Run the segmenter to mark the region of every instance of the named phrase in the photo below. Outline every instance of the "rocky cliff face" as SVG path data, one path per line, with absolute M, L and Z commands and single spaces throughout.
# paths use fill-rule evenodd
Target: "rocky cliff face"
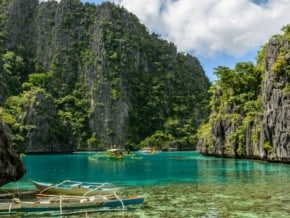
M 25 171 L 24 166 L 23 168 L 22 162 L 18 155 L 12 147 L 11 143 L 10 134 L 11 134 L 8 128 L 3 123 L 1 119 L 0 121 L 0 186 L 1 186 L 7 183 L 19 180 L 24 175 Z
M 262 77 L 261 84 L 256 86 L 257 91 L 259 94 L 253 99 L 242 106 L 242 95 L 239 96 L 238 101 L 231 103 L 230 98 L 227 99 L 226 108 L 220 107 L 225 90 L 216 89 L 213 96 L 213 102 L 217 103 L 218 107 L 212 106 L 210 122 L 204 127 L 201 133 L 198 147 L 202 154 L 226 157 L 247 158 L 290 163 L 290 91 L 289 87 L 290 79 L 290 52 L 289 29 L 286 28 L 284 35 L 274 36 L 264 48 L 260 55 L 260 63 L 257 65 L 263 65 L 261 73 Z M 247 106 L 255 104 L 259 105 L 251 114 L 247 110 Z M 250 84 L 244 84 L 245 87 Z
M 288 89 L 290 81 L 289 67 L 290 65 L 290 40 L 271 39 L 269 43 L 266 54 L 265 73 L 265 79 L 262 86 L 263 105 L 262 128 L 260 140 L 260 144 L 269 143 L 269 149 L 260 149 L 260 156 L 269 160 L 276 161 L 290 162 L 290 94 Z M 277 62 L 282 61 L 282 64 Z
M 15 147 L 20 151 L 27 153 L 64 152 L 71 152 L 75 150 L 76 146 L 66 137 L 60 134 L 64 133 L 69 134 L 71 131 L 71 126 L 67 123 L 62 124 L 57 113 L 57 110 L 53 101 L 52 97 L 43 90 L 34 90 L 25 94 L 29 95 L 28 100 L 25 104 L 27 106 L 22 108 L 27 115 L 24 119 L 25 119 L 26 128 L 21 131 L 22 135 L 27 135 L 27 137 L 23 144 L 24 144 L 21 148 L 19 145 L 21 144 L 16 143 Z
M 207 90 L 210 84 L 201 66 L 195 57 L 178 53 L 175 46 L 154 34 L 149 34 L 145 26 L 140 23 L 137 17 L 124 9 L 108 2 L 98 6 L 88 3 L 84 4 L 77 0 L 47 1 L 40 3 L 36 0 L 8 0 L 3 10 L 6 16 L 2 23 L 5 31 L 3 42 L 4 49 L 2 53 L 7 56 L 6 50 L 15 53 L 4 63 L 0 63 L 0 70 L 6 66 L 10 66 L 11 71 L 4 72 L 9 78 L 12 73 L 14 79 L 11 84 L 21 83 L 15 92 L 8 83 L 0 80 L 0 84 L 6 84 L 6 96 L 0 97 L 0 103 L 15 120 L 12 130 L 17 141 L 16 146 L 23 152 L 64 152 L 79 149 L 106 149 L 113 145 L 130 148 L 157 131 L 164 131 L 165 123 L 174 118 L 180 124 L 176 128 L 191 126 L 195 129 L 207 115 Z M 180 140 L 180 143 L 187 144 L 193 148 L 195 143 Z M 12 66 L 12 58 L 23 61 Z

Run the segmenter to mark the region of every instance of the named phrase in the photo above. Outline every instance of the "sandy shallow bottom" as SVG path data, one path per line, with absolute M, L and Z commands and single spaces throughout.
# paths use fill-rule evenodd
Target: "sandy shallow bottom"
M 224 185 L 198 184 L 181 184 L 158 186 L 133 187 L 125 188 L 119 192 L 119 195 L 130 195 L 145 194 L 145 200 L 144 204 L 127 207 L 128 211 L 114 212 L 101 212 L 85 214 L 81 214 L 72 216 L 61 216 L 64 217 L 125 217 L 131 218 L 150 217 L 170 217 L 174 218 L 179 217 L 205 217 L 209 218 L 218 217 L 258 218 L 262 217 L 279 218 L 290 217 L 290 184 L 285 183 L 273 184 L 237 184 L 233 185 L 229 184 Z M 25 215 L 14 215 L 9 217 L 48 217 L 51 216 L 47 214 L 37 215 Z
M 261 185 L 257 187 L 254 185 L 249 184 L 245 185 L 214 185 L 185 184 L 181 185 L 174 185 L 159 187 L 149 187 L 139 188 L 135 190 L 132 189 L 124 190 L 126 192 L 146 193 L 146 201 L 140 208 L 133 211 L 122 212 L 123 214 L 119 213 L 118 216 L 129 217 L 246 217 L 271 217 L 275 218 L 282 217 L 290 217 L 290 185 L 277 187 L 274 185 Z M 106 217 L 115 217 L 117 213 L 113 214 L 106 214 Z

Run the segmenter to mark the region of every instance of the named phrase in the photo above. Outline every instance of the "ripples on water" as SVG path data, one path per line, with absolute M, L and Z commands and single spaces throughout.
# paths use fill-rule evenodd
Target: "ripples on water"
M 198 152 L 174 152 L 154 155 L 135 156 L 124 160 L 108 160 L 101 154 L 96 158 L 88 158 L 93 155 L 88 153 L 65 155 L 29 155 L 24 158 L 24 162 L 27 169 L 27 173 L 24 179 L 16 184 L 20 187 L 33 188 L 27 179 L 33 179 L 46 182 L 58 182 L 66 179 L 87 181 L 110 182 L 126 187 L 120 191 L 119 195 L 127 195 L 146 194 L 145 202 L 140 206 L 134 207 L 125 212 L 104 213 L 92 214 L 91 217 L 219 217 L 290 217 L 290 165 L 265 163 L 260 161 L 239 160 L 203 157 Z M 9 187 L 17 185 L 11 183 Z

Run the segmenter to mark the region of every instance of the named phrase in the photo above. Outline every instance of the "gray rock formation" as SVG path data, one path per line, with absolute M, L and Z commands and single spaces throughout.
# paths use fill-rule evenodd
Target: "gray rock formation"
M 198 60 L 194 57 L 177 52 L 176 46 L 162 39 L 158 35 L 149 33 L 145 26 L 141 24 L 136 16 L 110 2 L 106 2 L 98 6 L 76 0 L 49 1 L 27 0 L 10 0 L 4 11 L 6 16 L 2 23 L 5 28 L 5 37 L 2 44 L 5 49 L 10 50 L 23 59 L 19 72 L 20 81 L 24 82 L 17 92 L 0 96 L 0 104 L 7 108 L 17 123 L 11 129 L 20 143 L 15 143 L 21 152 L 68 152 L 76 150 L 104 150 L 113 145 L 130 148 L 137 147 L 138 143 L 157 131 L 165 129 L 164 124 L 172 118 L 178 118 L 180 126 L 189 126 L 195 129 L 208 114 L 206 107 L 208 98 L 207 90 L 210 85 Z M 194 149 L 196 137 L 189 141 L 179 140 L 183 147 L 188 146 Z M 5 84 L 0 75 L 0 85 Z M 31 74 L 37 75 L 34 79 L 30 79 Z M 11 87 L 6 84 L 7 90 L 11 91 Z M 195 131 L 185 130 L 189 133 Z M 9 103 L 13 105 L 9 109 Z
M 211 111 L 219 115 L 209 121 L 209 138 L 201 137 L 198 144 L 198 148 L 203 154 L 216 156 L 240 158 L 259 159 L 276 162 L 290 163 L 290 91 L 289 87 L 290 79 L 290 45 L 289 38 L 281 37 L 273 37 L 266 46 L 264 57 L 264 70 L 260 93 L 257 98 L 261 98 L 262 105 L 261 110 L 249 119 L 246 116 L 244 109 L 239 108 L 234 104 L 228 103 L 227 108 L 219 111 Z M 215 90 L 215 102 L 220 102 L 218 99 L 223 95 L 222 90 Z M 235 114 L 235 118 L 231 117 Z
M 286 69 L 289 68 L 290 62 L 290 57 L 288 52 L 290 51 L 290 42 L 282 40 L 272 39 L 269 43 L 266 54 L 265 75 L 265 80 L 263 81 L 262 92 L 264 109 L 263 111 L 262 128 L 260 140 L 260 156 L 272 161 L 277 161 L 290 162 L 290 92 L 285 93 L 285 89 L 289 84 L 290 76 Z M 286 52 L 283 57 L 287 64 L 281 70 L 281 72 L 273 72 L 273 66 L 277 61 L 281 50 L 287 51 Z M 269 143 L 270 149 L 262 149 L 262 145 L 267 142 Z
M 0 122 L 0 186 L 10 182 L 16 181 L 20 179 L 21 179 L 25 172 L 22 162 L 19 156 L 12 147 L 10 137 L 10 132 L 6 125 L 5 126 L 1 119 Z

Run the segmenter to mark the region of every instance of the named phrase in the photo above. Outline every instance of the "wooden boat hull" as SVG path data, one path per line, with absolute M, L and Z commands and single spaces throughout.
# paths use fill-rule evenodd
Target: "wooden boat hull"
M 47 201 L 43 200 L 31 202 L 26 202 L 14 203 L 16 202 L 8 203 L 0 203 L 0 214 L 6 213 L 21 212 L 37 212 L 70 211 L 83 210 L 94 209 L 102 207 L 111 207 L 109 208 L 131 205 L 140 204 L 144 202 L 144 197 L 142 196 L 127 197 L 129 198 L 119 199 L 115 198 L 110 200 L 111 199 L 97 199 L 91 202 L 90 202 L 87 197 L 87 201 L 82 202 L 78 200 L 77 202 L 66 199 L 61 200 Z
M 113 194 L 113 193 L 118 191 L 120 188 L 116 187 L 111 187 L 105 188 L 107 187 L 94 189 L 87 188 L 83 186 L 74 186 L 69 188 L 63 187 L 53 186 L 53 184 L 42 183 L 34 181 L 31 181 L 40 192 L 51 194 L 61 195 L 86 195 L 90 196 L 97 195 L 104 195 Z

